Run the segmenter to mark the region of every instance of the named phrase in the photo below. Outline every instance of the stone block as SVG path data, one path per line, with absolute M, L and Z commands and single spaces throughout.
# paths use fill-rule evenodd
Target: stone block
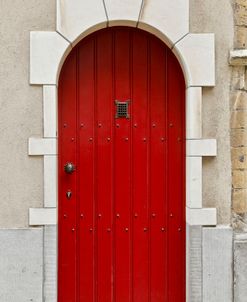
M 180 61 L 181 65 L 185 67 L 184 70 L 186 77 L 187 86 L 215 86 L 215 39 L 214 34 L 188 34 L 177 43 L 173 49 L 174 52 L 177 56 Z
M 245 27 L 235 26 L 235 36 L 234 47 L 237 49 L 242 49 L 246 48 L 247 44 L 247 28 Z
M 247 169 L 247 147 L 240 147 L 238 148 L 232 148 L 231 150 L 231 154 L 232 166 L 233 170 L 238 169 Z
M 40 32 L 31 32 L 30 35 L 30 84 L 56 84 L 59 70 L 67 53 L 71 50 L 71 46 L 68 41 L 56 32 Z
M 229 227 L 219 227 L 215 228 L 203 228 L 203 253 L 203 301 L 208 302 L 232 302 L 233 295 L 232 290 L 233 285 L 232 282 L 233 275 L 232 274 L 232 263 L 233 265 L 232 244 L 233 238 L 232 229 Z
M 192 157 L 200 156 L 198 157 L 205 156 L 216 156 L 217 154 L 217 140 L 215 139 L 191 139 L 186 140 L 186 156 L 194 156 Z
M 165 42 L 168 46 L 172 46 L 180 39 L 189 32 L 189 0 L 153 0 L 151 1 L 143 1 L 143 5 L 138 26 L 140 28 L 146 30 L 151 31 Z
M 54 85 L 51 85 L 47 86 L 43 86 L 43 113 L 44 133 L 44 137 L 49 138 L 53 138 L 57 137 L 57 87 Z
M 54 138 L 29 138 L 28 145 L 28 154 L 31 155 L 56 155 L 57 153 L 57 140 Z
M 240 129 L 247 128 L 247 111 L 243 111 L 237 110 L 239 111 L 232 111 L 231 114 L 231 123 L 230 125 L 232 129 Z
M 231 85 L 232 90 L 241 90 L 245 88 L 245 67 L 243 66 L 233 66 L 232 70 L 232 74 Z
M 247 260 L 246 262 L 247 256 L 247 238 L 243 239 L 245 240 L 235 240 L 234 245 L 234 302 L 246 302 L 247 292 Z
M 57 208 L 29 208 L 29 225 L 35 226 L 48 225 L 53 225 L 57 224 Z
M 188 225 L 201 226 L 205 225 L 206 226 L 215 226 L 217 223 L 217 212 L 216 208 L 209 208 L 195 209 L 186 207 L 186 221 Z
M 129 26 L 136 26 L 137 24 L 140 13 L 142 6 L 142 0 L 113 0 L 115 1 L 109 0 L 104 0 L 109 23 L 110 26 L 124 25 Z
M 247 189 L 234 189 L 232 192 L 232 201 L 233 211 L 238 214 L 242 214 L 247 212 Z
M 232 184 L 234 189 L 236 189 L 247 188 L 247 170 L 233 170 L 232 175 Z
M 235 25 L 240 26 L 246 26 L 247 22 L 247 4 L 245 0 L 235 0 L 234 10 L 235 14 Z
M 237 213 L 233 211 L 232 214 L 232 226 L 235 231 L 242 232 L 238 234 L 242 234 L 247 233 L 247 214 L 245 213 Z
M 202 157 L 186 157 L 186 203 L 187 207 L 194 208 L 202 208 Z
M 231 132 L 231 146 L 236 148 L 237 147 L 243 147 L 247 146 L 247 130 L 245 129 L 232 129 Z
M 56 207 L 57 205 L 57 193 L 58 189 L 57 182 L 57 156 L 53 155 L 45 155 L 44 158 L 44 206 L 47 207 Z
M 189 87 L 186 91 L 186 122 L 187 120 L 186 127 L 186 138 L 189 139 L 200 139 L 202 136 L 202 88 L 200 87 Z
M 238 90 L 231 93 L 231 104 L 232 110 L 247 110 L 247 92 L 242 90 Z
M 0 272 L 1 270 L 0 278 L 0 301 L 5 302 L 27 302 L 29 301 L 42 302 L 43 300 L 43 230 L 42 228 L 28 229 L 0 229 Z
M 246 66 L 247 64 L 247 50 L 245 49 L 238 49 L 230 51 L 230 56 L 229 61 L 230 65 L 235 66 Z
M 105 10 L 104 5 L 102 0 L 72 0 L 57 0 L 57 31 L 60 33 L 74 45 L 81 39 L 90 33 L 100 29 L 106 27 L 107 23 L 107 19 Z

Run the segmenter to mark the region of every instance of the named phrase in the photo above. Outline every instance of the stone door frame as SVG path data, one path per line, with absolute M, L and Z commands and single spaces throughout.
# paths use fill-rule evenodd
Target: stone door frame
M 57 83 L 63 62 L 73 47 L 82 39 L 91 33 L 109 26 L 130 26 L 142 29 L 158 37 L 174 52 L 182 67 L 186 82 L 186 211 L 187 233 L 187 302 L 191 301 L 197 285 L 195 281 L 198 277 L 191 264 L 195 262 L 201 263 L 201 254 L 192 255 L 192 251 L 195 247 L 195 238 L 200 237 L 202 226 L 215 226 L 217 222 L 216 208 L 203 208 L 202 191 L 202 156 L 216 156 L 217 150 L 216 140 L 212 138 L 202 138 L 202 87 L 215 87 L 215 55 L 214 34 L 195 34 L 189 32 L 189 0 L 155 0 L 151 1 L 139 0 L 114 1 L 110 0 L 57 0 L 57 24 L 56 31 L 35 31 L 30 33 L 30 84 L 43 86 L 43 112 L 44 132 L 42 138 L 33 137 L 29 138 L 28 151 L 29 156 L 44 156 L 44 208 L 29 208 L 29 225 L 45 225 L 44 240 L 44 261 L 45 265 L 44 274 L 44 295 L 48 301 L 56 302 L 57 284 L 56 278 L 57 238 L 56 226 L 57 222 Z

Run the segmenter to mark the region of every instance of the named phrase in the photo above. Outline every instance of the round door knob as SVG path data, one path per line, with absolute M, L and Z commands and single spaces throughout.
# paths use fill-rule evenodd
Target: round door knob
M 75 165 L 73 163 L 69 162 L 64 166 L 64 171 L 68 174 L 72 174 L 75 170 Z

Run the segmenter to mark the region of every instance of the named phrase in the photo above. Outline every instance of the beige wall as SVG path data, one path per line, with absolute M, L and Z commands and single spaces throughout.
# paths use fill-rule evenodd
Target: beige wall
M 229 128 L 230 114 L 229 94 L 231 77 L 231 69 L 228 64 L 229 51 L 233 48 L 234 34 L 233 13 L 231 4 L 232 0 L 190 0 L 190 26 L 191 32 L 211 32 L 215 33 L 216 43 L 216 87 L 212 88 L 205 88 L 203 91 L 203 137 L 215 137 L 218 142 L 218 156 L 214 159 L 210 158 L 204 159 L 203 172 L 203 198 L 205 207 L 217 207 L 218 211 L 218 224 L 229 224 L 231 217 L 231 169 L 230 146 L 230 132 Z
M 1 159 L 0 164 L 0 201 L 1 205 L 0 218 L 0 227 L 24 227 L 28 225 L 28 208 L 43 206 L 43 178 L 42 157 L 27 157 L 27 139 L 34 136 L 42 137 L 42 92 L 41 87 L 29 86 L 29 31 L 34 30 L 55 30 L 55 0 L 25 0 L 21 1 L 15 0 L 11 1 L 3 0 L 0 4 L 0 37 L 1 41 L 0 52 L 0 146 Z M 232 47 L 233 39 L 233 22 L 231 0 L 191 0 L 191 32 L 216 32 L 216 69 L 217 87 L 203 90 L 203 137 L 216 137 L 218 141 L 218 158 L 204 160 L 204 206 L 217 206 L 219 210 L 219 223 L 230 223 L 231 187 L 231 175 L 229 129 L 229 96 L 230 70 L 227 64 L 229 51 Z
M 29 32 L 32 30 L 55 30 L 55 0 L 1 0 L 0 3 L 0 115 L 0 152 L 1 156 L 0 165 L 0 227 L 24 227 L 28 225 L 28 208 L 42 206 L 43 195 L 42 158 L 32 157 L 28 157 L 27 148 L 27 144 L 29 136 L 42 136 L 42 91 L 41 87 L 34 87 L 29 86 Z

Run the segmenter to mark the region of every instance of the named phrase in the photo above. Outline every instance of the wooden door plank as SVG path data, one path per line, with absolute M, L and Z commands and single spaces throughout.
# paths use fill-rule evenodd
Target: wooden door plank
M 59 147 L 59 189 L 58 222 L 59 226 L 58 235 L 58 281 L 59 285 L 58 298 L 61 302 L 76 302 L 76 272 L 77 268 L 76 259 L 76 243 L 78 230 L 76 226 L 76 203 L 78 199 L 77 193 L 77 171 L 70 175 L 64 172 L 64 165 L 68 162 L 76 163 L 76 143 L 72 138 L 76 139 L 76 53 L 74 52 L 66 61 L 60 77 L 58 94 L 59 98 L 59 131 L 58 135 Z M 66 197 L 66 192 L 70 190 L 72 192 L 72 196 L 69 201 Z

